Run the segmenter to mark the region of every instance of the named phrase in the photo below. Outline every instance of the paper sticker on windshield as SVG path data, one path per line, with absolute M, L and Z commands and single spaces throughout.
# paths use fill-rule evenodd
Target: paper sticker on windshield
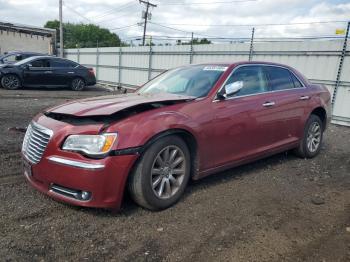
M 203 69 L 203 70 L 208 71 L 226 71 L 228 67 L 222 66 L 205 66 Z

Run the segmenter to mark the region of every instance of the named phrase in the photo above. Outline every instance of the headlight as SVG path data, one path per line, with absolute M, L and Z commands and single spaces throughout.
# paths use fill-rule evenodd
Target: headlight
M 95 156 L 102 155 L 109 152 L 117 138 L 117 134 L 107 133 L 102 135 L 70 135 L 66 140 L 63 145 L 62 149 L 72 151 L 86 153 L 84 154 Z

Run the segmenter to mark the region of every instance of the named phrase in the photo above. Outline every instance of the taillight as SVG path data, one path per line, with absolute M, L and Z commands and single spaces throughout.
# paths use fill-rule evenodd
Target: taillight
M 89 68 L 88 70 L 90 75 L 95 76 L 95 73 L 93 68 Z

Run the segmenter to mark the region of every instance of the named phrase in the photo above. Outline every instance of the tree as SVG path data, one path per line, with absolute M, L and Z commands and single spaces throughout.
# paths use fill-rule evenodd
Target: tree
M 199 39 L 197 38 L 192 38 L 194 39 L 187 42 L 182 42 L 180 39 L 176 40 L 176 44 L 179 45 L 190 45 L 192 43 L 194 45 L 207 44 L 211 44 L 211 41 L 206 38 Z
M 108 30 L 92 24 L 87 24 L 79 23 L 81 24 L 67 23 L 63 23 L 64 46 L 65 48 L 88 47 L 101 47 L 122 46 L 127 45 L 122 42 L 117 34 L 113 33 Z M 47 21 L 44 27 L 58 30 L 57 31 L 58 42 L 59 40 L 59 21 L 55 20 L 51 21 Z

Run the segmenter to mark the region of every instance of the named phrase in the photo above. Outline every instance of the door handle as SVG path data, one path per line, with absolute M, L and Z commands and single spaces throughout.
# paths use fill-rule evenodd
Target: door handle
M 72 74 L 76 73 L 74 72 L 68 72 L 66 73 Z
M 44 71 L 45 74 L 51 74 L 53 72 L 51 71 Z
M 308 100 L 311 98 L 308 96 L 302 96 L 301 95 L 300 100 Z
M 270 107 L 275 105 L 275 102 L 266 102 L 263 104 L 261 104 L 265 107 Z

